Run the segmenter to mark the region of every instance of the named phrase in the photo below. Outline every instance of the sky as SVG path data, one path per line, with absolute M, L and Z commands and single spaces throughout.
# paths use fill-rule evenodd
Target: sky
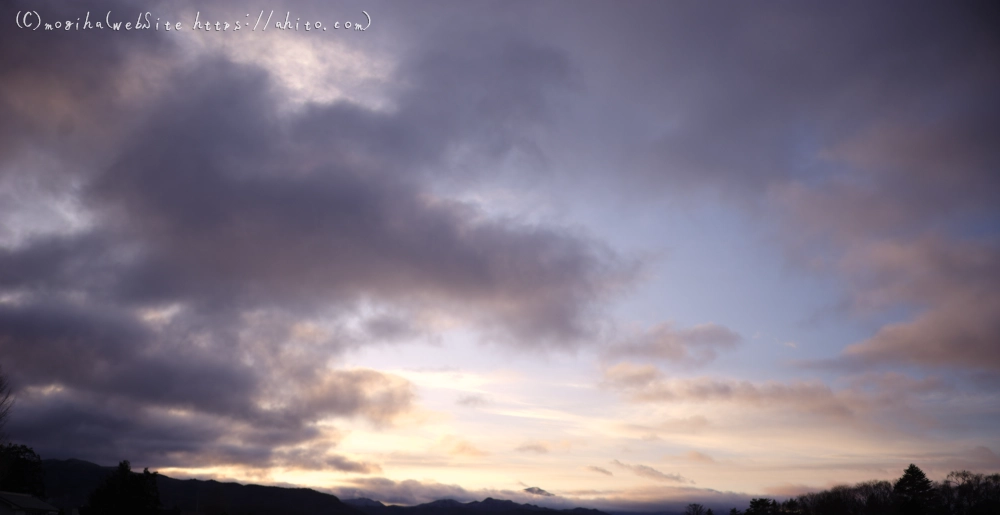
M 401 504 L 496 497 L 551 506 L 650 511 L 696 502 L 725 507 L 872 479 L 895 479 L 912 462 L 938 480 L 953 470 L 1000 472 L 1000 48 L 997 5 L 986 2 L 371 2 L 17 1 L 3 2 L 0 34 L 0 363 L 18 399 L 5 430 L 45 458 L 79 458 L 110 466 L 123 459 L 168 475 L 299 486 Z

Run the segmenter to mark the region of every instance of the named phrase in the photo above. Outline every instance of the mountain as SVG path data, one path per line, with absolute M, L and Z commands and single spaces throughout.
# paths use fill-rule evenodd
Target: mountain
M 158 475 L 157 482 L 162 506 L 185 513 L 243 515 L 363 515 L 358 510 L 340 501 L 336 496 L 305 488 L 287 488 L 196 480 L 180 480 Z M 46 492 L 52 504 L 67 510 L 84 505 L 90 494 L 115 468 L 102 466 L 80 460 L 43 460 Z
M 351 499 L 344 502 L 355 507 L 366 515 L 479 515 L 483 514 L 496 515 L 608 515 L 603 512 L 591 509 L 577 508 L 569 510 L 560 510 L 542 507 L 530 504 L 521 504 L 508 500 L 501 500 L 488 498 L 482 501 L 463 503 L 450 499 L 446 499 L 409 507 L 397 506 L 386 506 L 379 502 L 368 499 Z
M 367 498 L 354 498 L 356 499 L 341 500 L 346 504 L 356 507 L 384 507 L 385 505 L 379 501 L 377 501 Z
M 290 488 L 222 483 L 212 480 L 181 480 L 158 474 L 157 482 L 162 506 L 184 513 L 211 515 L 455 515 L 609 515 L 598 510 L 578 508 L 567 510 L 560 510 L 490 498 L 466 503 L 446 499 L 410 507 L 387 506 L 376 500 L 361 498 L 341 501 L 336 496 L 305 488 Z M 85 505 L 90 494 L 117 467 L 107 467 L 76 459 L 50 460 L 42 461 L 48 499 L 54 506 L 67 510 Z
M 49 460 L 42 460 L 45 489 L 49 501 L 55 506 L 61 508 L 68 508 L 79 507 L 86 503 L 90 493 L 101 484 L 105 477 L 114 471 L 116 467 L 106 467 L 89 462 L 75 459 L 63 460 Z

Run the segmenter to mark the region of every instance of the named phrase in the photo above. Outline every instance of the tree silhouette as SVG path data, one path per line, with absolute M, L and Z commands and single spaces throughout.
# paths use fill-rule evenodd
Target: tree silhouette
M 104 482 L 91 493 L 87 508 L 82 512 L 86 515 L 154 515 L 158 513 L 160 501 L 156 479 L 158 474 L 151 473 L 145 468 L 142 474 L 132 473 L 129 461 L 125 460 L 121 462 L 116 470 L 106 478 Z
M 893 503 L 893 485 L 889 481 L 879 480 L 872 480 L 859 483 L 854 487 L 856 496 L 864 507 L 864 513 L 869 514 L 879 514 L 891 512 Z
M 983 515 L 1000 513 L 1000 474 L 984 475 L 963 470 L 951 472 L 940 486 L 941 497 L 943 501 L 945 512 L 964 515 Z
M 745 512 L 745 515 L 770 515 L 779 513 L 779 506 L 776 500 L 765 498 L 756 498 L 751 500 L 749 507 Z
M 926 476 L 923 471 L 911 463 L 902 476 L 893 486 L 893 491 L 899 515 L 922 515 L 928 513 L 934 508 L 937 495 L 933 484 Z
M 4 491 L 29 494 L 38 497 L 45 497 L 44 474 L 40 456 L 32 449 L 24 445 L 8 444 L 0 447 L 0 490 Z
M 684 512 L 684 515 L 705 515 L 705 509 L 703 505 L 695 503 L 692 503 L 687 506 Z
M 798 500 L 793 498 L 785 501 L 780 505 L 780 513 L 785 514 L 799 514 L 803 513 L 802 507 Z

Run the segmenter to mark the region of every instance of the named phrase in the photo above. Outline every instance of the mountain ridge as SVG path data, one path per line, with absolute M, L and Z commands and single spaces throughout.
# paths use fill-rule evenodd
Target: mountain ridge
M 513 515 L 609 515 L 605 512 L 587 508 L 555 509 L 489 497 L 479 501 L 462 502 L 452 499 L 443 499 L 412 506 L 386 505 L 380 501 L 364 497 L 342 500 L 335 495 L 307 488 L 270 486 L 196 479 L 176 479 L 158 473 L 157 480 L 161 502 L 164 507 L 183 514 L 226 515 L 460 515 L 492 514 Z M 47 459 L 42 461 L 48 500 L 56 507 L 67 510 L 83 506 L 87 502 L 89 495 L 116 467 L 99 465 L 88 461 L 70 458 L 65 460 Z

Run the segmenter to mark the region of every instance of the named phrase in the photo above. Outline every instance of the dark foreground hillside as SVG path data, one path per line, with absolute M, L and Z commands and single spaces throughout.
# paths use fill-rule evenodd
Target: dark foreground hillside
M 179 480 L 158 474 L 157 483 L 162 506 L 181 512 L 216 515 L 362 515 L 359 511 L 341 502 L 336 496 L 304 488 L 287 488 L 196 480 Z M 66 510 L 79 507 L 85 504 L 90 493 L 101 484 L 108 475 L 115 471 L 115 467 L 103 467 L 83 460 L 43 460 L 46 492 L 53 505 Z
M 408 507 L 398 506 L 387 506 L 377 501 L 362 498 L 343 501 L 368 515 L 543 515 L 609 515 L 598 510 L 579 508 L 564 510 L 559 510 L 528 504 L 519 504 L 512 501 L 489 498 L 482 501 L 476 501 L 464 503 L 449 499 Z

